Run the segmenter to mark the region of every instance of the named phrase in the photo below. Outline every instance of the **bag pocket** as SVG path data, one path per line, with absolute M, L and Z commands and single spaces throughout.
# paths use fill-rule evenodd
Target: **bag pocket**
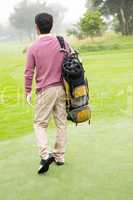
M 84 107 L 71 110 L 68 114 L 68 120 L 70 120 L 76 123 L 81 123 L 87 121 L 89 121 L 91 118 L 91 110 L 89 106 L 89 105 L 85 106 Z

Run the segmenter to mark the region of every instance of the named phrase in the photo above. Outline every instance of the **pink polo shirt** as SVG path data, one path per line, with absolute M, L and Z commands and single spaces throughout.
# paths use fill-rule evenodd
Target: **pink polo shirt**
M 56 37 L 55 36 L 47 35 L 43 35 L 45 36 L 39 38 L 28 50 L 27 59 L 25 71 L 25 89 L 26 95 L 31 92 L 32 88 L 32 82 L 35 71 L 36 91 L 36 92 L 40 92 L 48 87 L 56 85 L 60 85 L 62 84 L 61 75 L 61 68 L 64 56 L 59 50 L 60 50 L 60 46 L 58 41 Z M 65 42 L 67 50 L 70 51 L 69 45 Z

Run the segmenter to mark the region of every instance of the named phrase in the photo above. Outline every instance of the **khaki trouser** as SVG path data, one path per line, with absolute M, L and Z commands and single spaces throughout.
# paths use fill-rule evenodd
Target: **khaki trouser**
M 48 145 L 48 141 L 46 132 L 48 125 L 50 117 L 53 113 L 53 115 L 57 129 L 57 134 L 55 143 L 53 151 L 53 154 L 56 160 L 56 161 L 60 161 L 64 162 L 64 157 L 66 141 L 66 109 L 65 92 L 63 86 L 53 86 L 49 88 L 48 88 L 42 92 L 37 95 L 35 113 L 34 127 L 37 140 L 37 142 L 39 149 L 39 153 L 42 159 L 47 159 L 49 154 Z

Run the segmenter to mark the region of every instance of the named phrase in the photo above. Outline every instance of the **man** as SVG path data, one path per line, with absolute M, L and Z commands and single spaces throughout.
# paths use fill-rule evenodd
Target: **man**
M 37 33 L 39 35 L 39 39 L 29 48 L 27 57 L 27 61 L 25 71 L 25 89 L 27 101 L 30 105 L 31 101 L 32 82 L 35 71 L 36 91 L 37 95 L 36 102 L 35 113 L 34 126 L 37 142 L 39 148 L 39 152 L 41 159 L 40 166 L 38 172 L 40 174 L 48 171 L 50 164 L 54 161 L 58 165 L 64 165 L 64 157 L 66 141 L 66 116 L 65 93 L 61 76 L 61 66 L 63 61 L 64 55 L 60 51 L 60 45 L 56 37 L 55 37 L 50 34 L 53 24 L 53 17 L 49 14 L 45 13 L 41 13 L 35 17 L 35 21 Z M 57 129 L 57 135 L 56 140 L 52 154 L 49 153 L 47 136 L 46 132 L 48 125 L 50 117 L 53 114 L 55 122 Z M 65 42 L 67 50 L 70 51 L 69 45 Z

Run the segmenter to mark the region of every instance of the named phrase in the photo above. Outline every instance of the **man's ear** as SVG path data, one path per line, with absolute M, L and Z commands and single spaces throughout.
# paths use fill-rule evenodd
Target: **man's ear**
M 40 31 L 36 23 L 36 30 L 38 35 L 40 35 Z

